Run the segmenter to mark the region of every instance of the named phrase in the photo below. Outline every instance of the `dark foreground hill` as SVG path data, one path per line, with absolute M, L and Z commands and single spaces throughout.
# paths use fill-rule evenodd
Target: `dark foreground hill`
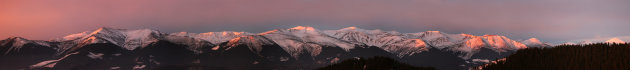
M 619 44 L 597 43 L 598 44 L 578 45 L 563 45 L 557 46 L 553 48 L 530 48 L 519 50 L 516 53 L 505 58 L 477 68 L 479 70 L 630 70 L 630 44 Z
M 399 62 L 393 59 L 387 57 L 377 56 L 376 57 L 368 58 L 367 59 L 363 58 L 358 58 L 348 59 L 336 64 L 330 65 L 329 66 L 317 69 L 318 70 L 435 70 L 435 68 L 429 67 L 417 67 L 404 63 Z

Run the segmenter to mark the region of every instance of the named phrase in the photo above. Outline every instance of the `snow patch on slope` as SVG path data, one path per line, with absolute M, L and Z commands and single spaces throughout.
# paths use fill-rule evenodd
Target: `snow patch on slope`
M 78 52 L 73 52 L 75 53 L 71 53 L 64 56 L 56 60 L 49 60 L 43 61 L 41 62 L 30 66 L 31 69 L 40 68 L 53 68 L 56 64 L 57 62 L 66 58 L 72 55 L 75 55 L 80 53 Z
M 87 56 L 93 59 L 103 59 L 103 57 L 101 57 L 105 54 L 101 53 L 95 53 L 89 52 L 89 54 Z

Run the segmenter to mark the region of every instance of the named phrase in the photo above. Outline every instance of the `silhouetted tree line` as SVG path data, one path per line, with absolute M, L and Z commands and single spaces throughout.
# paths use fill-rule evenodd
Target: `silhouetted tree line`
M 397 61 L 388 57 L 378 56 L 370 58 L 349 59 L 342 61 L 342 62 L 330 65 L 329 66 L 317 69 L 318 70 L 435 70 L 435 68 L 429 67 L 417 67 L 404 63 Z
M 518 50 L 517 52 L 505 58 L 505 60 L 500 60 L 495 63 L 490 63 L 471 70 L 630 70 L 630 44 L 608 43 L 595 43 L 597 44 L 577 45 L 561 45 L 550 48 L 530 48 Z

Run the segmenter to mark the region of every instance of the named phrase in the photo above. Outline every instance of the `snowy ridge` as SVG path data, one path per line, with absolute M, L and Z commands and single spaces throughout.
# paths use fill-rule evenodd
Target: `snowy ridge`
M 544 43 L 540 42 L 537 38 L 530 38 L 530 39 L 523 41 L 522 42 L 522 43 L 527 45 L 528 46 L 540 45 Z
M 54 40 L 51 40 L 51 42 L 60 42 L 54 45 L 60 47 L 62 52 L 72 48 L 80 47 L 86 45 L 98 43 L 110 43 L 119 46 L 128 50 L 134 50 L 138 48 L 142 48 L 147 46 L 152 43 L 162 40 L 167 41 L 173 43 L 185 45 L 189 46 L 188 49 L 197 53 L 202 53 L 202 47 L 209 46 L 215 46 L 206 40 L 201 39 L 187 36 L 175 35 L 169 35 L 161 33 L 157 30 L 145 29 L 130 30 L 124 29 L 119 29 L 103 27 L 91 32 L 89 31 L 69 35 L 62 38 L 58 38 Z
M 18 49 L 24 45 L 30 43 L 32 43 L 32 41 L 19 37 L 11 37 L 6 40 L 4 41 L 13 41 L 13 43 L 9 42 L 5 42 L 0 45 L 2 45 L 14 47 Z M 7 45 L 10 44 L 12 45 Z
M 556 44 L 553 46 L 562 45 L 585 45 L 597 43 L 628 43 L 618 38 L 612 38 L 604 41 L 598 40 L 600 41 L 596 40 L 591 40 L 575 41 L 571 41 L 560 44 Z
M 50 47 L 52 48 L 55 49 L 57 48 L 51 47 L 51 46 L 49 42 L 36 40 L 30 40 L 20 37 L 11 37 L 9 38 L 8 38 L 4 40 L 0 41 L 0 46 L 4 46 L 9 47 L 4 53 L 4 54 L 8 54 L 12 52 L 19 52 L 20 49 L 23 48 L 24 45 L 29 44 L 33 44 L 41 46 Z
M 154 42 L 158 41 L 158 37 L 160 37 L 161 33 L 157 31 L 148 29 L 131 30 L 119 29 L 107 28 L 103 27 L 98 29 L 87 35 L 82 35 L 86 32 L 75 34 L 73 34 L 69 36 L 64 37 L 64 38 L 68 37 L 69 38 L 74 38 L 74 36 L 85 36 L 80 39 L 74 41 L 79 42 L 80 45 L 84 45 L 96 43 L 111 43 L 122 47 L 128 50 L 133 50 L 139 47 L 146 46 L 151 43 Z
M 491 47 L 495 49 L 492 50 L 503 52 L 504 51 L 512 50 L 516 50 L 524 48 L 528 48 L 527 47 L 526 45 L 516 41 L 510 39 L 504 36 L 492 35 L 484 35 L 483 38 L 486 43 Z
M 349 27 L 338 30 L 329 30 L 323 31 L 327 34 L 333 37 L 339 38 L 339 39 L 351 42 L 357 44 L 361 44 L 369 46 L 381 46 L 394 43 L 398 41 L 402 41 L 402 35 L 397 33 L 398 32 L 385 32 L 381 30 L 366 30 L 354 27 Z
M 455 44 L 454 42 L 458 41 L 456 40 L 451 40 L 454 38 L 450 38 L 448 35 L 448 34 L 440 32 L 441 31 L 425 31 L 427 32 L 415 33 L 410 35 L 415 35 L 415 37 L 418 37 L 424 40 L 430 45 L 435 48 L 442 49 L 450 46 Z
M 541 42 L 541 41 L 536 38 L 530 38 L 530 39 L 522 41 L 520 42 L 522 43 L 529 47 L 551 47 L 549 44 Z
M 325 33 L 333 37 L 335 37 L 341 40 L 344 40 L 352 43 L 358 45 L 375 46 L 383 49 L 391 53 L 393 53 L 400 57 L 413 55 L 413 54 L 422 52 L 423 51 L 427 51 L 429 48 L 426 43 L 426 42 L 418 38 L 405 38 L 405 35 L 401 34 L 397 32 L 393 31 L 388 32 L 380 30 L 367 30 L 354 27 L 348 27 L 338 30 L 329 30 L 325 31 Z
M 186 32 L 172 33 L 169 35 L 182 36 L 186 36 L 201 39 L 211 42 L 213 44 L 218 44 L 238 37 L 250 35 L 254 35 L 252 33 L 242 32 L 225 31 L 223 32 L 215 32 L 197 33 L 190 33 Z
M 80 39 L 90 34 L 90 32 L 89 31 L 85 31 L 85 32 L 78 33 L 65 36 L 63 38 L 59 38 L 55 41 L 60 41 L 73 40 Z
M 478 49 L 485 47 L 494 50 L 498 52 L 502 52 L 515 50 L 528 47 L 527 46 L 517 41 L 512 40 L 504 36 L 493 35 L 477 36 L 466 34 L 449 34 L 438 31 L 430 31 L 414 33 L 401 33 L 393 31 L 369 30 L 362 29 L 354 27 L 350 27 L 337 30 L 328 30 L 324 32 L 329 35 L 336 38 L 350 42 L 354 44 L 360 45 L 375 46 L 383 49 L 400 57 L 414 55 L 412 54 L 417 53 L 425 51 L 430 48 L 442 49 L 452 51 L 464 53 L 464 54 L 459 56 L 462 58 L 467 59 L 480 50 Z M 418 44 L 423 43 L 425 44 Z
M 299 27 L 296 27 L 284 30 L 285 29 L 278 29 L 262 33 L 259 34 L 271 40 L 281 47 L 287 52 L 296 58 L 297 58 L 297 56 L 305 51 L 307 51 L 316 56 L 320 52 L 322 47 L 339 47 L 347 51 L 355 47 L 355 45 L 350 43 L 346 41 L 340 40 L 336 38 L 331 37 L 311 27 L 297 26 Z

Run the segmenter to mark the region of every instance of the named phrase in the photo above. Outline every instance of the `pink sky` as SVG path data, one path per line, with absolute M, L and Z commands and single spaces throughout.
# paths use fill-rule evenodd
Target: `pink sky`
M 296 26 L 311 26 L 322 29 L 339 29 L 344 27 L 355 26 L 366 29 L 374 29 L 393 30 L 403 32 L 420 32 L 430 30 L 436 30 L 451 33 L 468 33 L 477 35 L 490 34 L 504 35 L 518 39 L 526 39 L 532 37 L 537 37 L 542 40 L 558 42 L 567 40 L 586 39 L 601 37 L 613 37 L 630 36 L 630 26 L 630 1 L 626 0 L 104 0 L 100 1 L 94 0 L 1 0 L 0 5 L 0 38 L 15 36 L 25 37 L 31 39 L 45 40 L 60 37 L 74 33 L 93 30 L 100 27 L 109 27 L 133 29 L 140 29 L 144 28 L 155 29 L 165 32 L 177 32 L 181 31 L 194 32 L 227 31 L 236 31 L 259 32 L 280 28 L 288 28 Z

